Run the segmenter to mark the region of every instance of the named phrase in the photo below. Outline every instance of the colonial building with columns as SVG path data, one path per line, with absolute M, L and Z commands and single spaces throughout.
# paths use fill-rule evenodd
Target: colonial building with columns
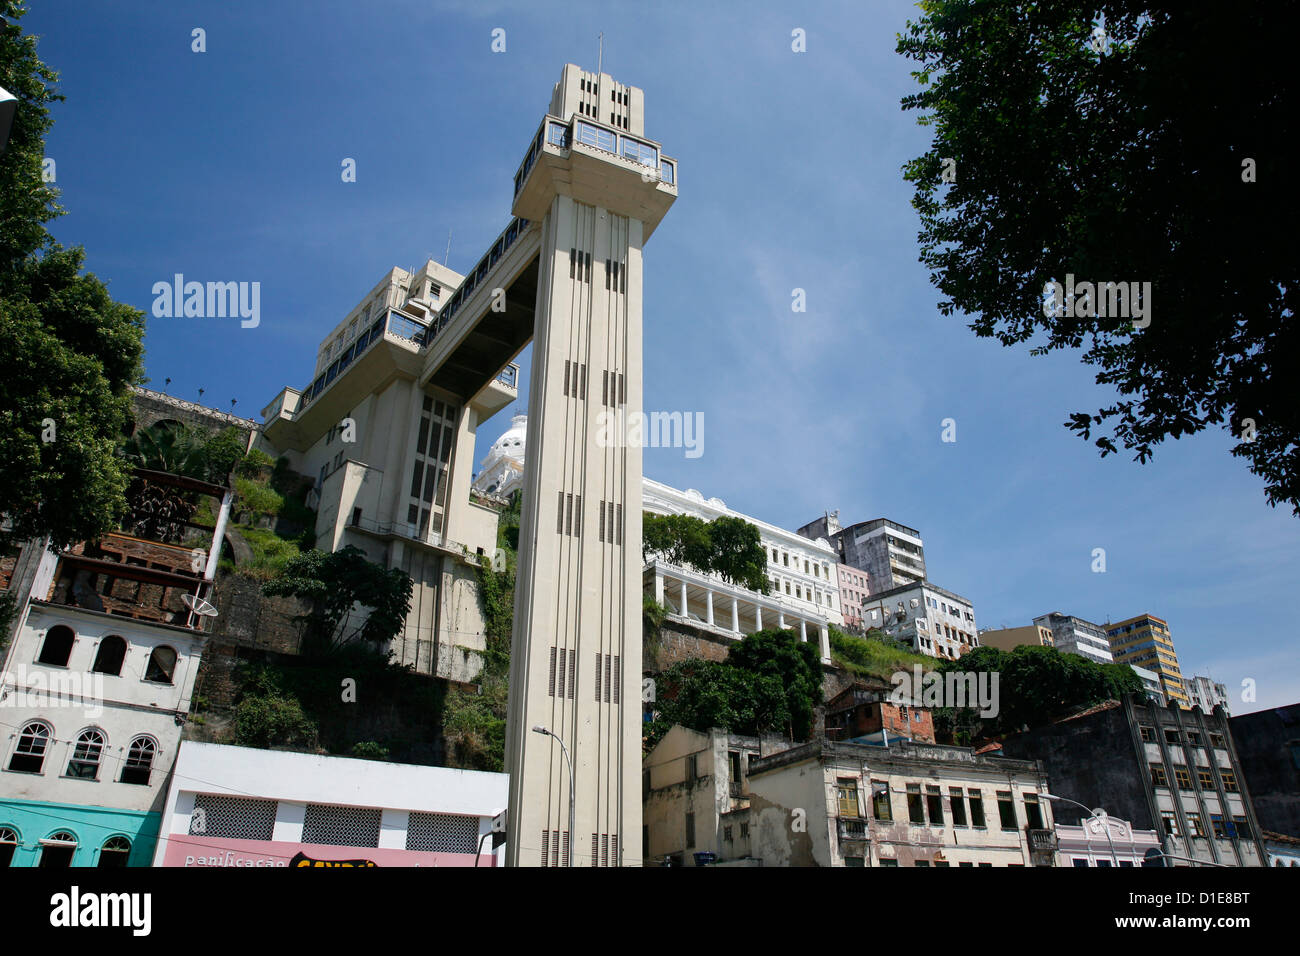
M 645 589 L 677 619 L 736 638 L 768 628 L 794 629 L 803 640 L 817 642 L 822 660 L 830 661 L 829 625 L 842 626 L 836 550 L 824 539 L 813 540 L 728 508 L 720 498 L 706 498 L 694 488 L 683 491 L 645 477 L 643 484 L 643 511 L 655 514 L 688 514 L 709 522 L 725 515 L 743 519 L 758 528 L 767 557 L 767 574 L 772 587 L 768 596 L 724 581 L 720 576 L 669 563 L 660 556 L 651 556 L 644 569 Z

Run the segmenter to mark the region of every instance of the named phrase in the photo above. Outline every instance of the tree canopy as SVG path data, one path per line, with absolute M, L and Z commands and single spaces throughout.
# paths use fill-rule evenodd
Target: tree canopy
M 1142 683 L 1130 666 L 1114 663 L 1102 664 L 1049 647 L 1021 646 L 1009 651 L 982 645 L 955 660 L 943 659 L 938 668 L 941 673 L 953 672 L 998 674 L 998 714 L 981 719 L 971 707 L 955 713 L 953 708 L 940 708 L 935 712 L 936 727 L 958 735 L 993 737 L 1018 731 L 1023 727 L 1037 727 L 1091 705 L 1143 691 Z
M 13 0 L 0 0 L 0 81 L 18 100 L 8 149 L 0 156 L 0 342 L 0 506 L 11 528 L 0 532 L 0 545 L 49 534 L 55 548 L 94 538 L 116 526 L 126 509 L 127 468 L 115 453 L 130 412 L 130 385 L 140 380 L 144 314 L 112 299 L 103 283 L 91 274 L 82 274 L 85 253 L 79 248 L 63 249 L 48 233 L 44 224 L 62 213 L 55 188 L 43 181 L 44 138 L 52 124 L 48 105 L 63 98 L 54 91 L 57 75 L 38 59 L 35 38 L 24 34 L 15 22 L 26 10 Z
M 1277 15 L 1293 7 L 1264 0 L 1242 0 L 1229 8 L 1204 0 L 1159 3 L 1130 1 L 923 0 L 922 15 L 898 39 L 897 52 L 914 61 L 921 90 L 901 102 L 934 131 L 930 149 L 904 166 L 921 222 L 920 258 L 942 296 L 941 314 L 964 313 L 978 337 L 995 337 L 1006 347 L 1030 342 L 1032 355 L 1074 348 L 1118 398 L 1095 413 L 1074 412 L 1065 424 L 1108 455 L 1124 447 L 1145 463 L 1159 443 L 1220 425 L 1264 484 L 1270 505 L 1286 502 L 1300 515 L 1300 410 L 1286 384 L 1300 373 L 1300 329 L 1294 321 L 1300 286 L 1293 157 L 1297 154 L 1300 78 L 1292 63 L 1293 24 Z M 1119 287 L 1080 289 L 1074 301 L 1044 301 L 1049 282 L 1066 283 L 1138 283 L 1142 318 L 1125 316 Z
M 647 742 L 651 746 L 675 723 L 703 733 L 713 728 L 754 735 L 777 731 L 797 740 L 809 739 L 813 732 L 814 708 L 822 702 L 822 673 L 818 651 L 813 643 L 800 641 L 793 631 L 767 630 L 750 635 L 733 645 L 725 662 L 690 659 L 675 664 L 656 677 L 656 704 L 659 714 Z
M 765 594 L 770 592 L 771 584 L 767 576 L 767 556 L 757 527 L 738 517 L 723 515 L 710 522 L 694 516 L 680 514 L 658 515 L 647 512 L 643 514 L 643 555 L 660 554 L 669 562 L 693 568 L 703 573 L 717 573 L 728 582 Z

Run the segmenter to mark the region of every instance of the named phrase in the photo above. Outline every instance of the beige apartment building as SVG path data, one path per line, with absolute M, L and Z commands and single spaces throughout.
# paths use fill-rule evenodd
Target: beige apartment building
M 979 633 L 980 643 L 984 646 L 989 646 L 1008 651 L 1020 646 L 1040 646 L 1053 647 L 1054 643 L 1051 628 L 1036 624 L 1032 624 L 1027 626 L 984 630 Z

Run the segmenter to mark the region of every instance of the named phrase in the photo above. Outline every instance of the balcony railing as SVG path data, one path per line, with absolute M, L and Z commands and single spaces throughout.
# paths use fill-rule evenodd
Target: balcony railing
M 661 156 L 659 144 L 613 129 L 586 118 L 573 117 L 568 122 L 547 114 L 533 138 L 517 171 L 514 182 L 514 196 L 518 197 L 545 145 L 569 150 L 576 143 L 615 155 L 657 171 L 659 181 L 675 186 L 675 161 Z
M 841 843 L 848 842 L 860 842 L 868 840 L 868 824 L 866 820 L 840 817 L 837 821 L 838 838 Z

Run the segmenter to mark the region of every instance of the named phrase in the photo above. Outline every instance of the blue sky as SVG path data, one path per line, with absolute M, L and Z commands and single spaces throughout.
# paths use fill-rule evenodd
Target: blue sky
M 704 454 L 689 460 L 681 449 L 646 449 L 647 475 L 724 499 L 731 507 L 791 529 L 832 508 L 846 523 L 886 516 L 921 530 L 932 581 L 972 599 L 980 627 L 1016 626 L 1053 609 L 1103 622 L 1149 612 L 1168 619 L 1185 675 L 1208 673 L 1228 685 L 1234 714 L 1300 701 L 1300 657 L 1293 648 L 1295 617 L 1282 599 L 1300 577 L 1300 520 L 1273 508 L 1219 431 L 1165 445 L 1146 467 L 1116 455 L 1105 460 L 1061 425 L 1071 412 L 1097 409 L 1110 398 L 1072 354 L 1037 357 L 975 337 L 960 318 L 943 318 L 916 252 L 917 220 L 899 168 L 929 141 L 898 101 L 915 87 L 894 40 L 915 7 L 901 2 L 818 4 L 809 9 L 755 3 L 721 12 L 700 4 L 337 2 L 93 4 L 46 0 L 24 19 L 66 94 L 47 144 L 68 213 L 52 227 L 62 242 L 86 246 L 89 266 L 119 299 L 149 312 L 152 284 L 180 272 L 192 279 L 261 282 L 261 325 L 243 330 L 235 319 L 149 319 L 146 366 L 154 386 L 178 395 L 254 417 L 284 384 L 303 385 L 313 372 L 316 344 L 390 268 L 442 257 L 452 229 L 451 268 L 467 270 L 508 221 L 512 177 L 566 61 L 595 69 L 598 31 L 605 31 L 604 70 L 646 91 L 646 133 L 679 161 L 680 198 L 645 250 L 645 409 L 704 413 Z M 508 411 L 481 428 L 477 458 L 508 424 Z M 806 30 L 807 53 L 791 52 L 792 29 Z M 956 419 L 957 442 L 941 442 L 942 419 Z M 341 182 L 343 158 L 356 159 L 357 182 Z M 806 290 L 807 312 L 791 312 L 792 289 Z M 206 30 L 206 53 L 191 52 L 193 28 Z M 1093 549 L 1106 549 L 1106 573 L 1092 572 Z M 493 29 L 506 30 L 506 52 L 491 52 Z M 1254 680 L 1256 700 L 1242 700 L 1242 680 Z

